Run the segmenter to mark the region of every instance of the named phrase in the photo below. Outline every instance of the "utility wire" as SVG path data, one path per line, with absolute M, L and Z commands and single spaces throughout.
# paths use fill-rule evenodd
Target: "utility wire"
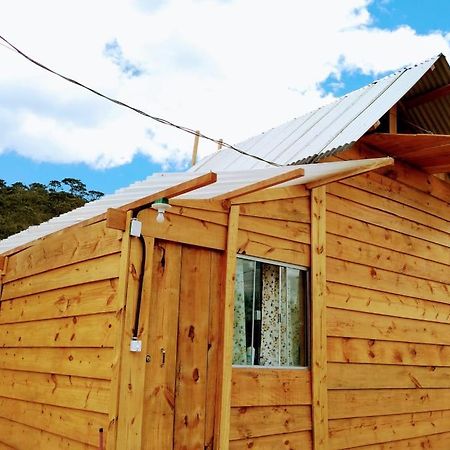
M 8 44 L 8 48 L 13 50 L 32 63 L 49 72 L 69 82 L 85 89 L 96 95 L 101 97 L 123 107 L 127 108 L 137 113 L 162 124 L 170 126 L 185 132 L 205 139 L 211 141 L 235 151 L 243 155 L 253 158 L 270 165 L 280 167 L 281 165 L 252 154 L 246 152 L 236 147 L 221 140 L 212 138 L 197 131 L 184 126 L 173 123 L 168 120 L 151 115 L 146 112 L 121 101 L 108 96 L 69 77 L 63 75 L 53 70 L 41 63 L 30 57 L 8 41 L 7 39 L 0 35 L 0 40 Z
M 5 43 L 0 42 L 0 45 L 9 50 L 14 52 L 14 49 L 9 46 L 4 44 Z

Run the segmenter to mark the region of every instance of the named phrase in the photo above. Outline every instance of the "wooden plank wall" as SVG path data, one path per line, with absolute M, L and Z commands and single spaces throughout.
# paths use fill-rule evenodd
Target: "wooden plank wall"
M 61 448 L 82 449 L 99 448 L 99 429 L 103 428 L 106 440 L 111 397 L 110 392 L 114 346 L 120 317 L 116 315 L 118 279 L 122 232 L 105 228 L 103 221 L 83 227 L 77 227 L 52 235 L 9 257 L 0 307 L 0 448 L 28 449 L 33 448 Z
M 230 422 L 230 450 L 247 449 L 300 449 L 305 450 L 312 448 L 311 385 L 311 370 L 305 369 L 235 368 L 232 373 L 231 413 Z M 240 204 L 240 211 L 238 241 L 239 253 L 309 267 L 311 263 L 310 243 L 311 239 L 310 223 L 311 221 L 309 192 L 305 190 L 302 196 L 280 200 L 271 200 Z
M 240 204 L 239 230 L 238 241 L 239 253 L 310 267 L 310 215 L 309 192 L 305 189 L 296 191 L 296 197 L 291 198 L 261 201 L 246 201 Z M 166 219 L 163 224 L 155 224 L 156 212 L 150 208 L 140 212 L 139 216 L 143 223 L 143 234 L 160 239 L 214 249 L 224 250 L 226 246 L 228 210 L 208 201 L 200 202 L 175 199 L 171 201 L 172 207 L 166 215 Z
M 290 190 L 288 198 L 279 199 L 286 192 L 273 189 L 266 197 L 248 196 L 244 199 L 235 201 L 240 207 L 238 239 L 238 253 L 309 267 L 311 259 L 310 252 L 311 231 L 310 202 L 309 190 L 303 189 Z M 232 405 L 231 436 L 230 449 L 246 448 L 249 443 L 257 448 L 287 448 L 299 445 L 306 449 L 311 446 L 311 395 L 310 374 L 308 370 L 299 370 L 303 375 L 293 381 L 289 371 L 279 372 L 287 375 L 287 379 L 275 378 L 273 386 L 267 381 L 266 386 L 277 391 L 293 386 L 302 393 L 301 402 L 292 404 L 283 397 L 277 397 L 271 402 L 255 403 L 254 408 L 246 405 L 247 417 L 258 417 L 278 410 L 276 425 L 265 430 L 252 430 L 251 424 L 243 435 L 236 431 L 236 415 L 243 411 L 241 406 Z M 156 212 L 151 209 L 140 211 L 139 218 L 143 224 L 143 234 L 160 240 L 225 251 L 229 210 L 219 202 L 179 200 L 174 199 L 163 224 L 157 224 L 155 220 Z M 177 386 L 167 379 L 167 373 L 159 377 L 154 372 L 151 383 L 146 382 L 144 411 L 143 444 L 145 448 L 171 441 L 173 435 L 168 426 L 170 416 L 174 415 L 177 424 L 175 430 L 179 434 L 178 439 L 183 439 L 183 434 L 198 439 L 192 433 L 187 435 L 182 421 L 174 408 L 173 391 Z M 155 282 L 155 292 L 161 289 L 160 283 L 170 283 L 158 298 L 161 303 L 167 296 L 175 295 L 174 290 L 181 292 L 176 277 L 170 280 L 165 278 L 167 273 L 158 268 L 155 272 L 157 278 Z M 210 449 L 213 434 L 213 415 L 206 410 L 205 440 L 204 445 Z M 214 377 L 208 377 L 207 406 L 214 405 Z M 210 324 L 210 344 L 214 350 L 215 334 L 219 325 L 215 321 Z M 161 407 L 165 414 L 154 422 L 152 411 Z M 164 347 L 157 336 L 151 335 L 152 345 Z M 257 378 L 266 373 L 266 369 L 256 369 L 252 371 Z M 171 245 L 167 249 L 167 256 L 173 251 Z M 260 387 L 253 385 L 255 396 Z M 284 436 L 287 429 L 291 441 Z M 217 308 L 219 304 L 213 303 L 210 308 Z M 290 424 L 283 426 L 282 418 Z M 168 363 L 173 357 L 167 354 Z M 154 315 L 155 324 L 160 319 Z M 236 381 L 233 377 L 232 383 L 236 386 Z M 271 413 L 266 420 L 271 419 Z M 165 324 L 170 327 L 175 325 Z
M 311 384 L 311 371 L 307 369 L 233 368 L 232 382 L 230 433 L 230 450 L 247 449 L 312 449 Z
M 450 448 L 450 273 L 450 185 L 436 181 L 426 174 L 396 162 L 395 168 L 367 174 L 329 185 L 327 199 L 327 251 L 328 385 L 330 448 L 392 449 L 415 448 L 443 449 Z M 360 150 L 347 153 L 344 157 L 375 156 Z
M 267 377 L 278 372 L 265 369 L 253 369 L 245 372 L 256 380 L 264 380 L 264 388 L 273 393 L 273 398 L 260 397 L 262 389 L 259 383 L 247 384 L 242 390 L 239 386 L 241 369 L 233 369 L 232 382 L 233 389 L 231 410 L 230 449 L 265 448 L 275 449 L 296 448 L 307 449 L 311 447 L 311 387 L 309 370 L 280 370 L 278 376 Z M 310 193 L 305 189 L 299 187 L 287 191 L 272 189 L 261 195 L 251 195 L 233 201 L 240 207 L 238 239 L 238 253 L 308 267 L 311 263 L 310 241 L 311 233 Z M 171 200 L 172 207 L 166 215 L 166 221 L 161 225 L 155 225 L 155 212 L 150 209 L 142 211 L 139 216 L 143 222 L 143 235 L 214 249 L 225 250 L 226 244 L 228 213 L 226 208 L 210 202 L 179 200 Z M 207 423 L 205 445 L 209 448 L 213 424 Z M 236 403 L 237 391 L 248 395 L 246 404 Z M 171 435 L 167 430 L 160 434 L 170 440 Z M 158 425 L 146 423 L 149 430 Z M 261 422 L 268 425 L 273 420 L 272 426 L 261 426 Z M 172 388 L 164 386 L 158 392 Z M 289 399 L 288 392 L 296 394 Z M 208 387 L 208 395 L 213 391 Z
M 241 204 L 240 209 L 238 244 L 238 253 L 309 267 L 311 263 L 310 250 L 311 233 L 310 228 L 311 217 L 310 212 L 310 201 L 309 192 L 305 190 L 301 197 Z

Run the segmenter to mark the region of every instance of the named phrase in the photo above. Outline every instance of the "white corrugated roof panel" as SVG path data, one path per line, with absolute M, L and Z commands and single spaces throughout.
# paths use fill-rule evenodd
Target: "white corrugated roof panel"
M 239 149 L 280 165 L 314 162 L 325 156 L 334 150 L 344 147 L 356 141 L 362 136 L 395 104 L 408 92 L 439 59 L 444 57 L 440 55 L 422 63 L 402 69 L 395 73 L 344 96 L 332 103 L 279 126 L 236 145 Z M 230 149 L 224 148 L 200 161 L 189 171 L 222 170 L 249 169 L 266 167 L 270 165 Z
M 181 173 L 167 173 L 155 174 L 140 182 L 135 183 L 126 188 L 121 188 L 114 193 L 103 197 L 74 210 L 53 218 L 46 222 L 36 226 L 32 226 L 21 232 L 0 241 L 0 254 L 78 223 L 98 216 L 106 212 L 108 208 L 120 208 L 130 203 L 202 175 L 196 172 L 183 172 Z M 217 182 L 186 193 L 177 197 L 188 199 L 206 199 L 213 198 L 272 177 L 301 168 L 304 170 L 304 176 L 278 186 L 284 186 L 298 184 L 305 184 L 326 178 L 338 174 L 344 174 L 349 170 L 358 168 L 364 170 L 371 167 L 375 160 L 357 160 L 316 164 L 275 167 L 244 171 L 227 171 L 217 172 Z
M 414 95 L 427 89 L 429 80 L 435 88 L 441 85 L 440 76 L 448 78 L 449 68 L 444 56 L 440 55 L 421 64 L 408 67 L 345 96 L 332 103 L 249 139 L 235 146 L 244 151 L 285 167 L 275 167 L 230 149 L 225 148 L 203 159 L 187 172 L 182 173 L 158 174 L 124 188 L 75 210 L 52 219 L 41 225 L 32 227 L 0 242 L 0 253 L 27 243 L 67 227 L 102 214 L 110 207 L 117 208 L 212 170 L 218 173 L 218 180 L 215 184 L 184 194 L 182 198 L 211 198 L 294 168 L 285 165 L 314 162 L 358 140 L 395 104 L 412 90 Z M 301 166 L 305 168 L 305 176 L 291 183 L 303 184 L 328 176 L 327 171 L 346 171 L 351 164 L 364 165 L 367 161 L 352 161 L 337 163 Z M 438 104 L 430 113 L 426 113 L 430 104 L 410 110 L 409 120 L 424 116 L 429 127 L 439 120 L 439 110 L 447 111 L 447 105 Z M 427 72 L 438 62 L 438 75 Z M 441 127 L 445 132 L 449 126 L 445 122 Z

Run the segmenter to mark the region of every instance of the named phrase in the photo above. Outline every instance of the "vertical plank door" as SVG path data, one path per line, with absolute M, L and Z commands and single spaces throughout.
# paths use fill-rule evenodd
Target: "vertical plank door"
M 150 298 L 149 319 L 148 352 L 144 393 L 144 411 L 142 437 L 142 449 L 147 450 L 173 449 L 173 431 L 175 400 L 175 388 L 179 299 L 181 259 L 181 246 L 177 244 L 168 242 L 155 244 L 153 267 L 153 291 Z
M 158 241 L 155 246 L 153 265 L 153 275 L 152 292 L 150 297 L 148 353 L 144 394 L 144 411 L 142 437 L 142 450 L 202 449 L 208 448 L 212 440 L 214 417 L 214 398 L 209 390 L 216 385 L 212 379 L 216 373 L 217 317 L 211 317 L 210 311 L 215 311 L 220 295 L 220 253 L 203 248 L 162 241 Z
M 211 251 L 205 249 L 185 246 L 183 249 L 181 275 L 179 324 L 176 399 L 175 414 L 175 449 L 204 449 L 204 443 L 206 419 L 207 373 L 208 349 L 210 281 Z

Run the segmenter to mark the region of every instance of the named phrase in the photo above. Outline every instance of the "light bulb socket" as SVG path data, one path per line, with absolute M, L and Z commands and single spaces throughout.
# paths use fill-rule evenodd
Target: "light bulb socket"
M 157 199 L 152 203 L 152 207 L 154 207 L 154 205 L 160 205 L 162 204 L 169 205 L 169 199 L 164 197 Z
M 161 198 L 156 200 L 151 204 L 151 208 L 157 211 L 158 213 L 156 219 L 157 223 L 163 223 L 164 221 L 164 214 L 167 210 L 171 208 L 171 204 L 170 206 L 169 201 L 167 198 Z

